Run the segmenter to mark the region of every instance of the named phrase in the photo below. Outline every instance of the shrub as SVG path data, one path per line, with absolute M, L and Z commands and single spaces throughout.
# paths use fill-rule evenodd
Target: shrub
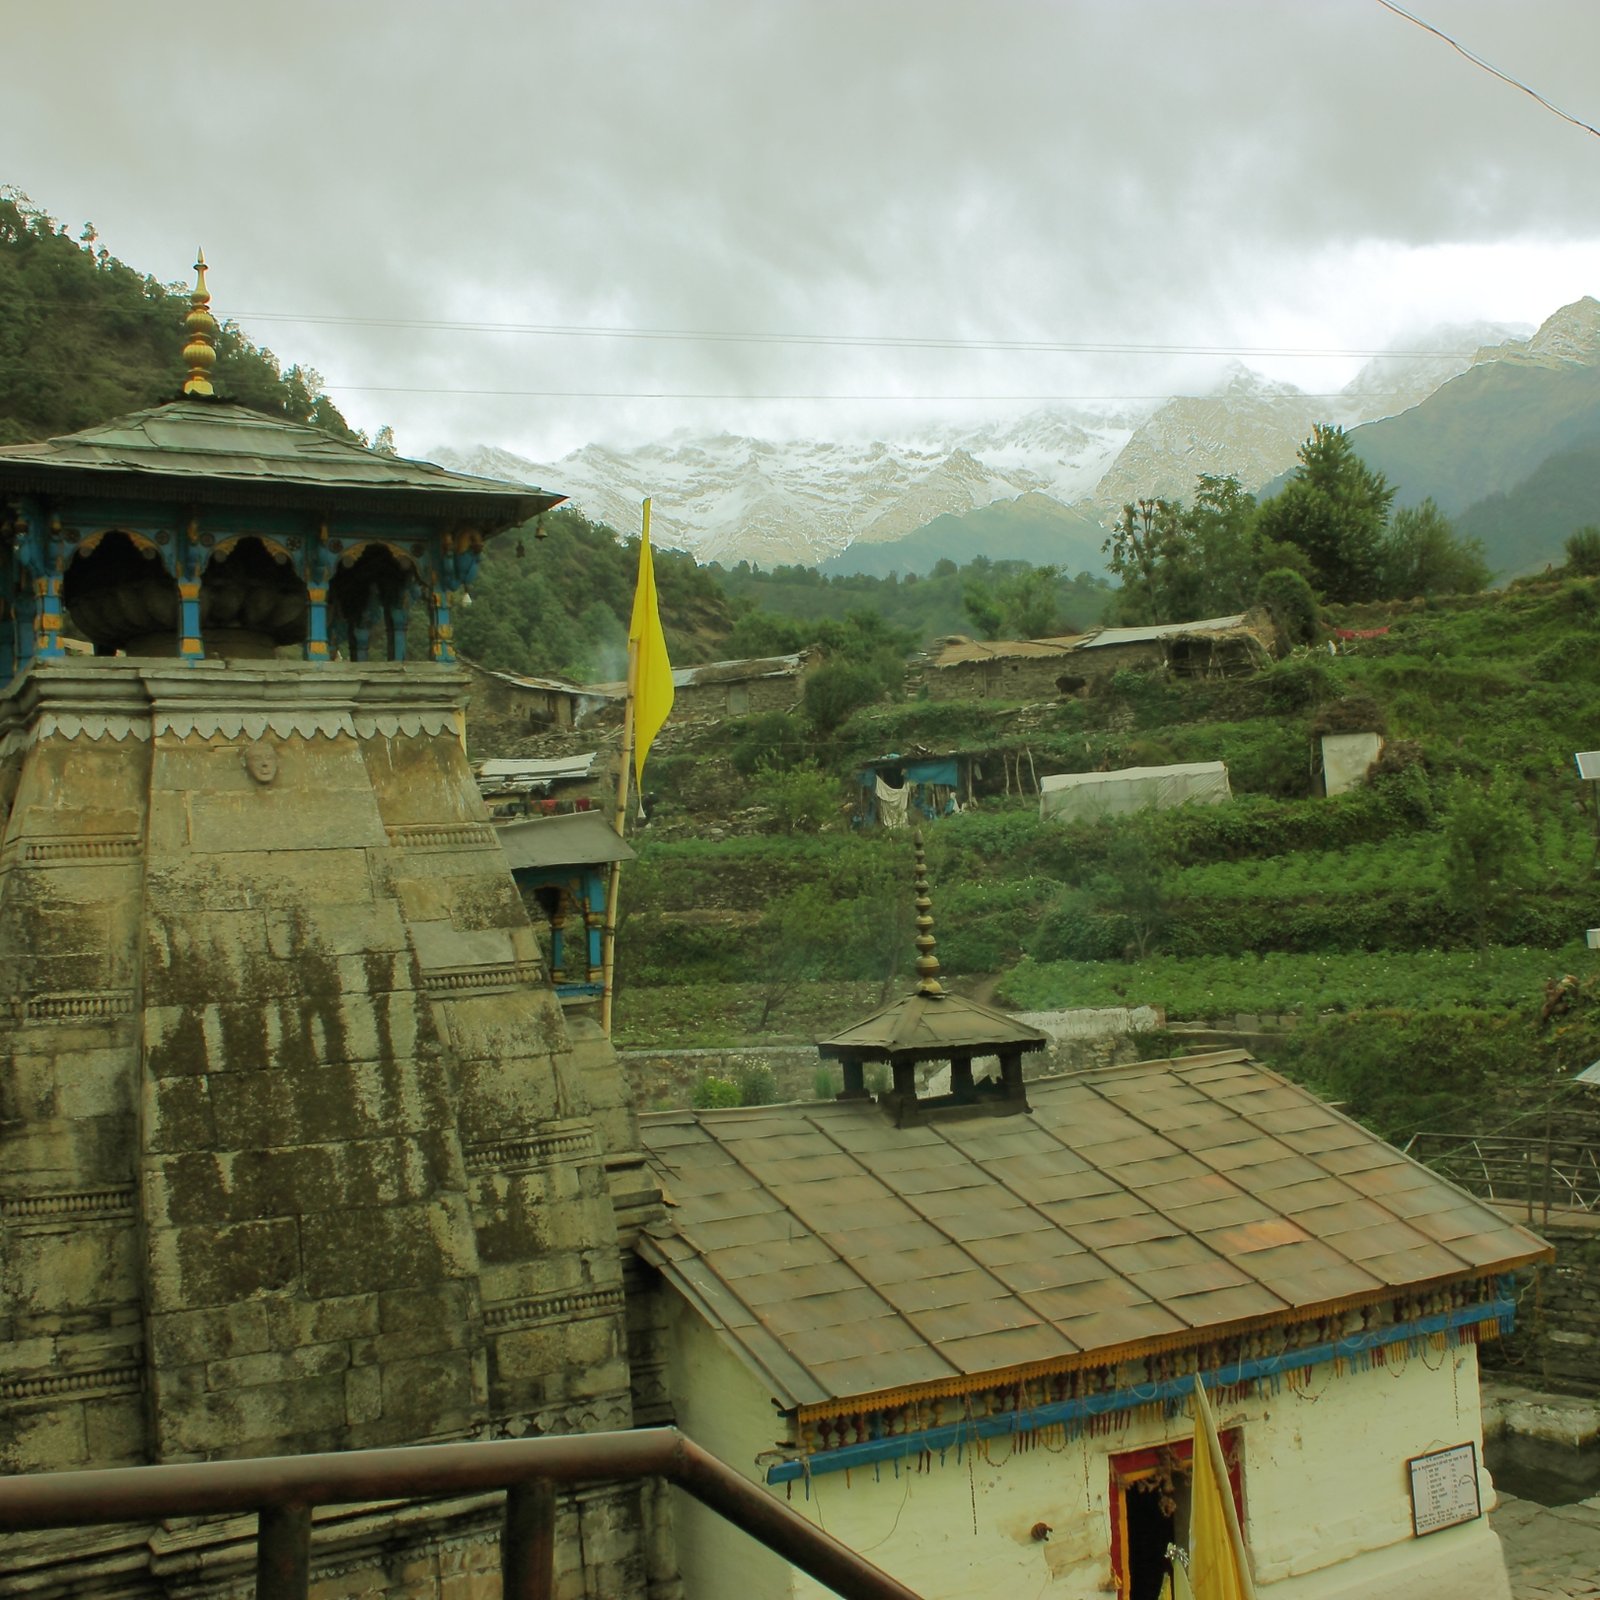
M 1600 575 L 1600 526 L 1590 524 L 1580 528 L 1570 535 L 1565 542 L 1567 565 L 1573 572 L 1586 576 Z
M 836 661 L 825 664 L 809 675 L 805 684 L 803 703 L 806 716 L 818 732 L 830 733 L 840 726 L 853 712 L 882 698 L 883 688 L 880 677 L 869 668 L 846 661 Z
M 1271 616 L 1285 650 L 1316 641 L 1319 615 L 1316 597 L 1310 585 L 1302 575 L 1289 568 L 1281 567 L 1266 572 L 1258 582 L 1254 603 L 1265 608 Z
M 764 761 L 758 766 L 751 793 L 757 803 L 771 809 L 777 827 L 786 834 L 814 833 L 830 818 L 838 802 L 838 784 L 812 761 L 807 761 L 784 771 Z
M 735 1083 L 708 1073 L 703 1076 L 695 1086 L 691 1095 L 691 1105 L 697 1109 L 713 1109 L 737 1107 L 743 1103 L 740 1087 Z
M 812 1083 L 814 1099 L 821 1101 L 834 1099 L 838 1092 L 838 1081 L 832 1068 L 825 1066 L 820 1066 L 814 1070 Z
M 738 1097 L 738 1104 L 744 1106 L 757 1106 L 771 1104 L 777 1100 L 777 1088 L 775 1076 L 770 1068 L 762 1064 L 747 1064 L 739 1067 L 735 1074 L 735 1086 Z

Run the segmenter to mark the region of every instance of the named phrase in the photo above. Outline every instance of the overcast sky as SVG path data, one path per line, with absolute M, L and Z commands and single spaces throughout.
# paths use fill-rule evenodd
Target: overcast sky
M 781 436 L 910 435 L 938 422 L 1016 413 L 1034 396 L 1138 396 L 1205 390 L 1224 357 L 995 349 L 1007 342 L 1367 352 L 1444 321 L 1533 322 L 1600 285 L 1600 138 L 1568 124 L 1372 0 L 514 0 L 273 1 L 198 7 L 14 0 L 7 6 L 6 169 L 0 175 L 75 230 L 90 220 L 114 255 L 167 281 L 187 276 L 197 243 L 207 250 L 215 308 L 282 357 L 316 366 L 347 416 L 367 430 L 391 421 L 403 452 L 485 441 L 546 461 L 590 439 L 630 444 L 689 427 Z M 1600 3 L 1584 0 L 1410 0 L 1408 8 L 1581 120 L 1600 126 Z M 988 349 L 697 340 L 416 327 L 421 321 L 877 340 L 971 341 Z M 1338 387 L 1362 362 L 1350 357 L 1246 360 L 1315 391 Z M 897 396 L 849 403 L 754 396 Z

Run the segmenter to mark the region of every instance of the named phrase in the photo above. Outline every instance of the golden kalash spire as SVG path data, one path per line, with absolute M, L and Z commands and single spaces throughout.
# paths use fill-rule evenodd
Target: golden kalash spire
M 936 942 L 933 933 L 934 924 L 922 832 L 918 829 L 914 835 L 916 877 L 915 882 L 917 936 L 915 940 L 918 956 L 915 965 L 918 978 L 917 993 L 931 997 L 942 997 L 945 991 L 938 977 L 941 967 L 935 952 Z
M 197 275 L 196 286 L 190 297 L 190 309 L 184 320 L 187 339 L 181 353 L 189 371 L 182 391 L 185 396 L 214 397 L 215 392 L 209 374 L 216 360 L 215 340 L 220 327 L 209 309 L 210 296 L 206 286 L 206 262 L 201 248 L 195 267 Z

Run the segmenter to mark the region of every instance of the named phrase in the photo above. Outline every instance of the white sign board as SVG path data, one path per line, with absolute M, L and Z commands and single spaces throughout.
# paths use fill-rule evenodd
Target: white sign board
M 1414 1533 L 1418 1537 L 1476 1519 L 1482 1514 L 1479 1493 L 1476 1447 L 1471 1442 L 1414 1457 L 1408 1460 Z

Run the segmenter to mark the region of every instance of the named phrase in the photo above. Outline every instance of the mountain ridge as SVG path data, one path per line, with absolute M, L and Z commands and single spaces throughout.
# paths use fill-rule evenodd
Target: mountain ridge
M 950 521 L 1035 495 L 1054 501 L 1075 524 L 1108 526 L 1128 499 L 1190 497 L 1200 472 L 1235 476 L 1255 491 L 1290 468 L 1313 423 L 1332 420 L 1352 429 L 1410 410 L 1478 364 L 1504 362 L 1545 369 L 1600 357 L 1600 303 L 1580 301 L 1560 310 L 1525 338 L 1498 324 L 1440 327 L 1394 354 L 1371 358 L 1336 396 L 1315 396 L 1234 362 L 1208 394 L 1093 409 L 1050 406 L 989 424 L 940 424 L 898 440 L 772 440 L 732 434 L 697 436 L 682 432 L 630 450 L 592 443 L 544 465 L 494 447 L 436 450 L 432 458 L 449 467 L 563 491 L 585 514 L 627 533 L 638 528 L 640 500 L 652 497 L 654 538 L 706 562 L 829 565 L 830 570 L 912 571 L 934 548 L 956 559 L 978 553 L 1037 560 L 1018 547 L 983 544 L 1006 519 L 977 518 L 972 545 L 955 549 Z M 1038 547 L 1038 530 L 1022 534 L 1027 515 L 1008 519 L 1025 548 Z M 1075 537 L 1059 558 L 1079 560 L 1084 539 Z M 864 547 L 897 545 L 916 540 L 915 550 L 870 552 Z M 853 548 L 858 566 L 840 565 Z M 936 523 L 939 535 L 920 537 Z

